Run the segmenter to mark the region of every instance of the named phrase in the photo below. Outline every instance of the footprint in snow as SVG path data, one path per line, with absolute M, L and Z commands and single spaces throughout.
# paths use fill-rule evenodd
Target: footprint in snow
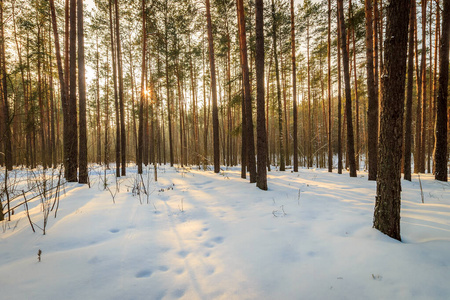
M 189 253 L 188 251 L 182 250 L 181 252 L 180 250 L 177 254 L 182 258 L 186 258 Z
M 208 266 L 206 269 L 206 273 L 207 275 L 211 275 L 215 273 L 215 267 L 213 266 Z
M 169 270 L 170 269 L 166 266 L 160 266 L 158 269 L 161 271 L 165 272 Z
M 215 246 L 215 244 L 219 244 L 223 243 L 224 239 L 223 237 L 219 236 L 214 238 L 213 238 L 204 243 L 204 246 L 210 248 L 216 247 Z
M 212 239 L 211 240 L 219 244 L 223 243 L 224 239 L 223 237 L 219 236 L 217 237 L 216 237 Z
M 146 278 L 151 276 L 152 275 L 152 271 L 148 270 L 142 270 L 137 273 L 136 273 L 135 277 L 138 278 Z
M 179 298 L 183 297 L 186 291 L 184 290 L 186 289 L 176 289 L 176 291 L 175 289 L 173 293 L 172 293 L 174 297 Z
M 118 233 L 120 230 L 116 228 L 113 228 L 108 231 L 111 233 Z

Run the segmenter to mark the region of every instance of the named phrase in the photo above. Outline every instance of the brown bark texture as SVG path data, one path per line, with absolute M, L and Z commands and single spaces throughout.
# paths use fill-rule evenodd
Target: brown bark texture
M 343 0 L 338 0 L 338 11 L 340 22 L 339 21 L 340 31 L 340 36 L 342 52 L 343 63 L 344 73 L 345 95 L 346 100 L 345 109 L 345 113 L 347 120 L 347 159 L 350 171 L 350 177 L 357 177 L 354 143 L 354 138 L 352 116 L 351 90 L 350 85 L 349 57 L 347 48 L 346 33 L 344 17 L 343 8 Z
M 443 22 L 442 26 L 440 46 L 439 71 L 439 87 L 437 99 L 436 112 L 435 139 L 435 152 L 434 156 L 435 162 L 435 180 L 448 181 L 447 161 L 448 163 L 447 126 L 448 118 L 447 114 L 448 104 L 447 105 L 448 91 L 449 53 L 450 31 L 450 0 L 444 0 L 444 7 L 442 17 Z
M 257 187 L 263 190 L 268 190 L 267 181 L 267 170 L 266 166 L 267 158 L 267 138 L 265 121 L 265 109 L 264 86 L 264 30 L 263 7 L 263 0 L 256 0 L 255 4 L 256 6 L 256 51 L 256 74 L 257 96 L 257 164 Z
M 386 37 L 384 52 L 385 56 L 382 75 L 382 85 L 379 148 L 378 157 L 378 171 L 376 200 L 374 214 L 374 228 L 395 239 L 401 240 L 400 231 L 401 180 L 401 164 L 403 135 L 403 116 L 405 89 L 406 61 L 410 0 L 399 0 L 388 3 L 386 10 L 387 14 Z

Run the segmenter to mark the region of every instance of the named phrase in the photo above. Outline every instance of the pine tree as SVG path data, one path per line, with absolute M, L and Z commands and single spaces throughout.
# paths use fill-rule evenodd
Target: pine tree
M 214 172 L 219 174 L 220 170 L 220 160 L 219 137 L 219 122 L 218 118 L 217 97 L 215 66 L 214 48 L 212 30 L 212 26 L 210 8 L 210 1 L 206 0 L 207 29 L 208 33 L 209 56 L 211 77 L 211 89 L 213 105 L 213 135 L 214 157 Z
M 450 39 L 450 0 L 444 0 L 442 19 L 443 21 L 442 26 L 440 46 L 439 71 L 439 89 L 437 99 L 435 134 L 435 151 L 434 155 L 435 165 L 435 180 L 446 181 L 448 180 L 447 166 L 448 159 L 447 148 L 447 125 L 448 119 L 447 112 L 448 106 L 447 102 L 448 94 L 449 43 Z
M 344 73 L 345 95 L 346 101 L 345 110 L 345 114 L 347 121 L 347 160 L 349 165 L 350 171 L 350 177 L 356 177 L 356 166 L 354 144 L 354 138 L 353 127 L 352 114 L 351 91 L 350 84 L 349 61 L 349 57 L 347 49 L 347 37 L 346 33 L 344 17 L 343 8 L 343 0 L 338 0 L 338 10 L 340 31 L 340 35 L 342 54 Z
M 401 240 L 400 231 L 401 175 L 402 136 L 405 87 L 407 42 L 408 38 L 408 24 L 410 4 L 410 0 L 397 0 L 389 3 L 386 9 L 387 13 L 386 38 L 384 51 L 385 55 L 382 82 L 379 149 L 378 156 L 378 168 L 377 191 L 374 215 L 374 228 L 395 239 Z
M 256 23 L 256 73 L 257 95 L 257 156 L 258 154 L 257 163 L 257 186 L 263 190 L 267 190 L 267 170 L 266 166 L 267 158 L 267 138 L 265 122 L 265 110 L 264 87 L 264 37 L 263 0 L 256 0 L 256 17 L 255 15 Z M 294 75 L 295 73 L 295 66 L 294 68 Z M 296 157 L 294 163 L 295 165 Z
M 88 171 L 87 164 L 88 166 L 87 139 L 86 108 L 86 94 L 85 71 L 84 43 L 83 4 L 83 0 L 78 0 L 77 4 L 78 48 L 78 76 L 79 98 L 79 134 L 80 138 L 79 143 L 79 182 L 84 184 L 88 183 Z

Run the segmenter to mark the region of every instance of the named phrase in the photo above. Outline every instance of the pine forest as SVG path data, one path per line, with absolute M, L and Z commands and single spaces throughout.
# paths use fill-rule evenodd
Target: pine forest
M 74 271 L 66 280 L 77 281 L 83 273 L 92 275 L 102 291 L 92 288 L 88 281 L 75 283 L 68 298 L 127 299 L 305 299 L 354 298 L 348 290 L 357 285 L 355 299 L 449 299 L 450 289 L 442 280 L 447 272 L 450 220 L 450 187 L 448 183 L 450 137 L 449 62 L 450 30 L 450 0 L 46 0 L 0 0 L 0 222 L 4 231 L 0 236 L 0 269 L 3 274 L 30 267 L 19 256 L 41 264 L 67 252 L 66 257 L 47 264 L 43 273 L 53 277 L 57 288 L 52 293 L 32 271 L 19 284 L 26 287 L 17 295 L 18 299 L 62 298 L 67 284 L 56 265 L 66 264 L 72 252 L 81 247 L 79 257 L 62 269 Z M 415 279 L 402 278 L 402 273 L 419 274 L 422 267 L 407 264 L 411 259 L 438 271 L 432 276 L 426 271 Z M 353 260 L 356 255 L 366 266 L 349 273 L 338 267 Z M 114 263 L 103 256 L 115 249 L 121 249 L 122 260 Z M 113 243 L 93 253 L 83 245 L 91 242 L 95 244 Z M 393 257 L 368 263 L 378 250 Z M 270 265 L 278 263 L 283 271 L 272 279 Z M 11 277 L 0 286 L 2 292 L 17 284 Z M 30 232 L 41 232 L 48 240 L 31 239 Z M 109 278 L 107 283 L 98 279 L 94 266 Z M 143 264 L 137 270 L 133 269 L 132 257 Z M 338 242 L 342 234 L 354 242 Z M 306 284 L 298 286 L 293 279 L 297 276 Z M 144 257 L 147 250 L 154 253 L 154 259 Z M 169 244 L 160 235 L 179 241 Z M 148 285 L 130 280 L 149 279 Z M 21 250 L 13 255 L 25 242 L 29 251 Z M 421 253 L 433 251 L 435 260 Z M 324 243 L 331 242 L 332 254 Z M 406 251 L 401 245 L 415 246 Z M 400 270 L 390 269 L 398 262 Z M 111 275 L 118 267 L 122 273 Z

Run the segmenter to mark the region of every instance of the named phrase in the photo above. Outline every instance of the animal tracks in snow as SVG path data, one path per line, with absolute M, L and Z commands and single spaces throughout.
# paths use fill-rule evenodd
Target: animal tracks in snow
M 155 272 L 159 271 L 163 273 L 164 273 L 170 270 L 170 268 L 169 267 L 165 265 L 162 265 L 156 268 L 158 269 L 154 271 L 151 269 L 143 269 L 137 272 L 135 275 L 136 278 L 147 278 L 152 276 Z
M 217 245 L 215 244 L 219 244 L 223 243 L 224 239 L 223 237 L 219 236 L 211 239 L 210 239 L 204 243 L 204 247 L 205 246 L 209 248 L 213 248 Z

